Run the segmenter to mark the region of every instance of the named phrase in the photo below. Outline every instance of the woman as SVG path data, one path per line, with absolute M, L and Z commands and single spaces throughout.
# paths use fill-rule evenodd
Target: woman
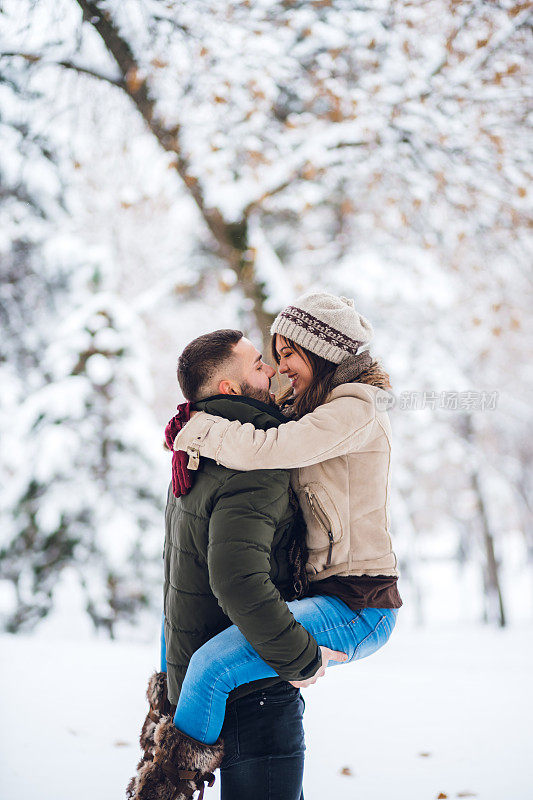
M 306 597 L 287 603 L 296 620 L 312 634 L 320 646 L 345 653 L 349 662 L 372 654 L 389 640 L 401 602 L 396 586 L 398 573 L 389 535 L 390 426 L 386 412 L 379 409 L 379 393 L 390 386 L 387 375 L 361 346 L 369 343 L 373 332 L 370 323 L 355 310 L 353 301 L 323 293 L 307 293 L 279 314 L 272 326 L 272 352 L 281 373 L 287 375 L 292 385 L 279 400 L 290 421 L 265 431 L 200 412 L 177 435 L 173 448 L 212 458 L 227 467 L 240 470 L 290 468 L 292 486 L 298 497 L 307 527 Z M 198 649 L 190 661 L 174 718 L 176 729 L 205 744 L 216 744 L 224 718 L 226 700 L 230 690 L 243 683 L 277 674 L 258 656 L 234 624 Z M 309 680 L 289 682 L 298 687 L 311 685 L 328 667 L 341 661 L 330 661 Z

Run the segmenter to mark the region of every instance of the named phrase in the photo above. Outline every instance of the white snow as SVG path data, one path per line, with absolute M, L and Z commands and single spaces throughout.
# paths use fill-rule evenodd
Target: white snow
M 305 800 L 322 800 L 333 797 L 353 800 L 435 800 L 442 792 L 447 798 L 472 797 L 481 800 L 527 800 L 531 797 L 529 728 L 533 705 L 530 678 L 533 668 L 533 639 L 530 626 L 502 630 L 472 625 L 413 628 L 399 614 L 399 622 L 388 644 L 381 651 L 355 664 L 332 667 L 316 685 L 304 690 L 307 753 L 304 782 Z M 158 644 L 156 631 L 152 642 L 145 644 L 106 641 L 2 635 L 0 643 L 3 656 L 0 674 L 0 705 L 2 709 L 2 742 L 0 760 L 0 795 L 11 800 L 116 800 L 121 797 L 138 759 L 137 738 L 145 711 L 144 693 L 148 675 L 158 664 Z M 219 799 L 218 772 L 215 787 L 206 790 L 206 800 Z M 352 775 L 340 774 L 347 767 Z
M 398 401 L 390 414 L 395 436 L 393 511 L 395 548 L 405 576 L 400 626 L 382 653 L 335 671 L 305 693 L 308 750 L 305 800 L 428 800 L 471 796 L 487 800 L 524 800 L 529 797 L 527 749 L 531 708 L 532 621 L 531 541 L 527 538 L 531 338 L 527 227 L 529 142 L 522 110 L 529 93 L 525 8 L 512 15 L 512 3 L 307 3 L 243 2 L 162 3 L 157 0 L 108 0 L 105 6 L 130 44 L 154 99 L 156 118 L 169 129 L 179 124 L 180 147 L 191 177 L 198 179 L 206 207 L 235 223 L 251 203 L 247 243 L 267 296 L 264 309 L 275 312 L 309 288 L 350 296 L 375 327 L 375 352 L 388 372 Z M 139 610 L 133 631 L 127 619 L 116 622 L 117 643 L 94 637 L 86 599 L 105 617 L 108 568 L 119 573 L 125 595 L 141 587 L 160 597 L 161 524 L 170 461 L 160 445 L 164 426 L 180 398 L 175 375 L 177 355 L 192 338 L 214 328 L 239 327 L 259 345 L 260 336 L 234 272 L 220 256 L 202 214 L 176 171 L 176 156 L 162 150 L 123 91 L 53 64 L 67 59 L 112 79 L 119 74 L 98 33 L 72 0 L 5 0 L 2 9 L 10 51 L 38 55 L 40 62 L 7 58 L 0 90 L 0 165 L 5 189 L 0 207 L 0 247 L 4 261 L 23 267 L 21 300 L 11 279 L 0 289 L 12 326 L 0 380 L 2 547 L 19 538 L 34 507 L 40 535 L 52 534 L 62 518 L 91 510 L 75 560 L 53 579 L 53 608 L 31 637 L 2 635 L 0 800 L 89 800 L 121 797 L 138 757 L 136 740 L 145 709 L 145 681 L 157 662 L 157 622 Z M 473 415 L 474 442 L 467 442 L 459 412 L 400 405 L 403 392 L 498 390 L 498 408 Z M 477 501 L 483 501 L 494 540 L 509 630 L 484 629 L 474 622 L 491 608 L 483 583 L 485 553 Z M 34 545 L 7 561 L 19 584 L 0 580 L 0 613 L 10 615 L 35 592 L 34 570 L 47 553 Z M 113 454 L 106 491 L 95 477 L 103 431 L 122 446 Z M 38 506 L 25 507 L 24 494 L 35 479 L 47 486 Z M 16 262 L 14 245 L 23 240 L 34 248 Z M 100 388 L 111 378 L 108 402 Z M 205 800 L 218 798 L 218 781 Z M 480 497 L 471 481 L 478 470 Z

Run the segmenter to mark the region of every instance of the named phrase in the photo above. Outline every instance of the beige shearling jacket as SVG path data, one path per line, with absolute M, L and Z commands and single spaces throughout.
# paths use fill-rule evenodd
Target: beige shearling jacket
M 251 424 L 228 420 L 201 412 L 195 415 L 174 440 L 174 449 L 189 452 L 189 468 L 196 468 L 200 456 L 211 458 L 227 467 L 240 470 L 291 468 L 291 484 L 298 497 L 307 526 L 309 557 L 306 568 L 311 582 L 335 575 L 399 575 L 390 537 L 390 518 L 391 428 L 387 412 L 379 408 L 376 396 L 384 391 L 373 385 L 354 382 L 339 385 L 330 392 L 325 403 L 298 420 L 292 420 L 268 430 L 256 430 Z

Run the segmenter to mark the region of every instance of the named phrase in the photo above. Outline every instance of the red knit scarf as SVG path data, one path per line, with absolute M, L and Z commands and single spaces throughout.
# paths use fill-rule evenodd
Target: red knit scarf
M 175 438 L 179 432 L 190 419 L 191 403 L 187 402 L 177 406 L 178 413 L 169 421 L 165 429 L 165 439 L 168 446 L 172 453 L 172 482 L 173 494 L 177 497 L 187 494 L 193 486 L 194 474 L 187 468 L 188 458 L 187 454 L 183 451 L 174 451 L 173 448 Z

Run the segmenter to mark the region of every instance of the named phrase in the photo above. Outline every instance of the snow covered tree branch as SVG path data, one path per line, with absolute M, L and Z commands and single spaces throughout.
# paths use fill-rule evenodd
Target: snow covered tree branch
M 158 387 L 154 404 L 161 422 L 175 403 L 175 357 L 182 345 L 209 327 L 237 326 L 265 342 L 271 316 L 303 290 L 320 287 L 351 297 L 376 326 L 376 347 L 398 390 L 476 388 L 500 389 L 502 410 L 473 416 L 474 446 L 451 412 L 436 409 L 395 415 L 402 535 L 418 544 L 403 551 L 416 584 L 414 558 L 437 541 L 448 541 L 453 563 L 475 562 L 486 576 L 489 560 L 502 560 L 501 597 L 505 600 L 505 544 L 525 529 L 531 450 L 527 433 L 529 348 L 531 143 L 527 127 L 531 73 L 528 5 L 510 0 L 450 0 L 302 3 L 250 3 L 245 0 L 167 0 L 4 0 L 4 51 L 20 55 L 2 59 L 0 82 L 0 231 L 0 253 L 7 267 L 4 316 L 23 346 L 6 350 L 0 369 L 12 396 L 2 429 L 10 431 L 10 413 L 17 417 L 21 437 L 46 442 L 47 430 L 75 428 L 70 417 L 58 422 L 49 404 L 57 395 L 40 393 L 46 380 L 79 379 L 98 408 L 98 431 L 107 431 L 106 408 L 119 409 L 96 381 L 109 363 L 116 386 L 129 387 L 136 376 L 131 361 L 105 343 L 106 335 L 127 344 L 129 330 L 136 332 L 135 364 L 144 365 L 138 340 L 146 339 Z M 21 492 L 10 495 L 10 509 L 23 507 L 29 530 L 42 500 L 21 463 L 2 466 Z M 106 467 L 93 441 L 80 437 L 91 461 L 78 466 L 82 475 L 115 475 L 116 462 Z M 50 468 L 39 490 L 52 498 L 52 483 L 69 486 L 66 474 Z M 484 475 L 476 482 L 465 467 L 472 449 L 480 450 Z M 32 321 L 23 299 L 50 298 L 51 307 Z M 95 316 L 107 333 L 98 337 L 87 305 L 96 291 L 103 303 Z M 79 330 L 65 335 L 63 313 L 74 302 Z M 90 598 L 94 619 L 112 619 L 108 606 Z M 489 530 L 493 545 L 482 549 L 471 531 Z M 88 542 L 100 522 L 81 522 Z M 99 579 L 107 562 L 98 541 Z M 129 321 L 104 294 L 135 315 Z M 19 600 L 24 605 L 28 578 L 24 572 Z M 13 552 L 13 574 L 24 560 Z M 54 353 L 65 372 L 53 373 Z M 113 576 L 102 595 L 120 585 Z M 412 588 L 423 603 L 424 584 Z M 77 343 L 75 352 L 65 346 L 69 335 Z M 38 372 L 43 351 L 48 373 Z
M 112 20 L 110 13 L 104 10 L 104 3 L 76 0 L 82 9 L 84 18 L 95 28 L 118 67 L 122 76 L 121 84 L 135 105 L 162 148 L 176 155 L 175 168 L 198 207 L 217 245 L 220 256 L 226 260 L 229 266 L 236 274 L 245 295 L 252 303 L 256 324 L 260 331 L 265 334 L 273 318 L 263 307 L 265 297 L 261 284 L 256 278 L 246 235 L 246 216 L 239 223 L 225 221 L 219 209 L 206 203 L 200 179 L 194 174 L 180 142 L 181 122 L 169 128 L 157 114 L 156 101 L 150 91 L 148 78 L 144 76 L 131 47 Z

